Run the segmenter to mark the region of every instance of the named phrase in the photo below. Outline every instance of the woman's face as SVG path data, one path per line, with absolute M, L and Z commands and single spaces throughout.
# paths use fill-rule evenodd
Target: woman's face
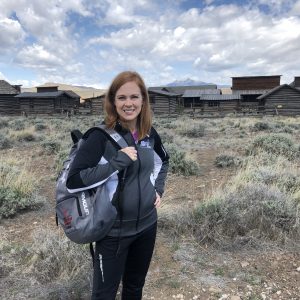
M 126 83 L 119 88 L 116 93 L 114 102 L 118 116 L 123 121 L 129 123 L 133 122 L 134 127 L 135 126 L 137 118 L 141 111 L 142 107 L 143 100 L 140 88 L 134 81 Z

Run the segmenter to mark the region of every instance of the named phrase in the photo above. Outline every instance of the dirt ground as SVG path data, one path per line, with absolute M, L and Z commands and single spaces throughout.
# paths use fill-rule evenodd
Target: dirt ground
M 203 248 L 193 241 L 191 237 L 186 236 L 179 240 L 175 240 L 162 230 L 159 230 L 155 251 L 145 287 L 143 299 L 156 299 L 160 300 L 169 299 L 228 299 L 232 300 L 245 299 L 254 300 L 263 299 L 283 299 L 292 300 L 300 299 L 300 253 L 296 251 L 268 247 L 263 251 L 245 249 L 233 251 L 221 251 L 211 248 Z M 55 223 L 54 210 L 54 195 L 55 177 L 53 167 L 54 156 L 47 156 L 41 155 L 38 148 L 34 149 L 26 148 L 16 151 L 15 155 L 28 155 L 31 159 L 31 169 L 40 179 L 41 190 L 48 200 L 46 204 L 38 210 L 23 213 L 12 219 L 4 220 L 1 224 L 9 234 L 10 242 L 20 242 L 25 239 L 30 239 L 31 232 L 39 226 L 45 226 L 57 230 Z M 163 206 L 172 204 L 174 210 L 177 205 L 191 205 L 213 191 L 217 185 L 224 184 L 233 173 L 234 169 L 220 169 L 214 166 L 214 159 L 219 150 L 210 147 L 196 151 L 193 155 L 199 162 L 202 172 L 202 176 L 186 178 L 173 175 L 169 176 L 167 188 L 163 201 Z

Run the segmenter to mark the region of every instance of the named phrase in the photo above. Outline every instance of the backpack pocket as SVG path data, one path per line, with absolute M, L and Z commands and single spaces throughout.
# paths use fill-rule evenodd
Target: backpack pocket
M 60 224 L 63 228 L 66 233 L 68 232 L 69 233 L 75 230 L 76 230 L 76 224 L 78 223 L 78 219 L 82 217 L 82 212 L 79 200 L 79 197 L 75 194 L 66 197 L 60 200 L 60 201 L 56 206 L 56 211 L 58 219 Z

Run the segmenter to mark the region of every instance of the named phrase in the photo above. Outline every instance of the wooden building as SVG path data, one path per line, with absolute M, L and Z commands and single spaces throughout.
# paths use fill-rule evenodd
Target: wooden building
M 168 89 L 164 88 L 163 89 L 149 88 L 148 91 L 150 103 L 152 109 L 154 114 L 171 114 L 178 113 L 178 112 L 180 105 L 180 95 L 175 93 L 169 92 Z
M 272 75 L 270 76 L 250 76 L 236 77 L 232 77 L 232 94 L 236 94 L 240 95 L 239 108 L 240 112 L 254 113 L 259 112 L 263 110 L 258 99 L 258 97 L 268 92 L 272 89 L 280 85 L 280 81 L 281 75 Z
M 300 76 L 295 76 L 294 79 L 294 81 L 290 84 L 291 86 L 296 88 L 299 89 L 300 89 Z
M 61 113 L 71 114 L 76 113 L 79 107 L 80 102 L 80 98 L 77 94 L 72 91 L 52 91 L 46 92 L 42 92 L 34 93 L 28 92 L 22 93 L 14 97 L 19 100 L 21 113 L 29 115 L 34 114 L 54 114 Z
M 218 95 L 216 94 L 214 95 L 203 95 L 201 98 L 202 108 L 202 112 L 211 114 L 213 113 L 217 113 L 220 115 L 230 113 L 235 113 L 239 111 L 239 107 L 240 95 L 234 94 L 226 94 L 222 95 L 222 94 Z
M 267 93 L 258 97 L 258 99 L 264 108 L 264 113 L 274 115 L 300 115 L 300 90 L 287 84 L 282 85 L 278 86 L 271 90 Z
M 95 97 L 86 98 L 83 103 L 81 103 L 79 111 L 80 112 L 88 111 L 89 110 L 91 114 L 95 114 L 98 115 L 103 114 L 104 110 L 104 103 L 105 95 L 106 93 L 104 92 L 103 94 Z
M 20 114 L 20 107 L 18 99 L 14 97 L 20 93 L 20 85 L 10 85 L 7 81 L 3 80 L 0 80 L 0 115 L 16 115 Z
M 202 97 L 206 95 L 219 95 L 221 94 L 221 90 L 219 89 L 187 89 L 182 96 L 184 109 L 185 108 L 191 108 L 191 109 L 199 107 L 203 107 L 203 104 Z

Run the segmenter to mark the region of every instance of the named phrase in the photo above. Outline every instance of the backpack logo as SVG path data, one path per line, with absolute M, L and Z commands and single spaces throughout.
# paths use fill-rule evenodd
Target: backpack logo
M 89 211 L 86 199 L 85 194 L 83 191 L 81 194 L 81 199 L 84 211 L 85 211 L 86 215 L 89 215 Z
M 64 224 L 66 228 L 70 228 L 71 227 L 72 217 L 73 216 L 69 215 L 68 211 L 65 209 L 62 210 L 64 218 L 63 216 L 63 218 Z

